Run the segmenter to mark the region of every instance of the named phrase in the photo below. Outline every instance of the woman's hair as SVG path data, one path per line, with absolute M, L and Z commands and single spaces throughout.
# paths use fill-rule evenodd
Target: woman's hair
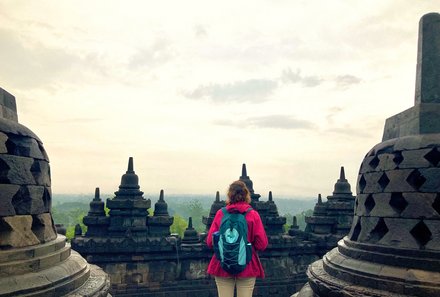
M 226 204 L 231 204 L 243 201 L 247 203 L 251 202 L 250 192 L 247 188 L 245 183 L 239 180 L 237 180 L 230 184 L 227 195 Z

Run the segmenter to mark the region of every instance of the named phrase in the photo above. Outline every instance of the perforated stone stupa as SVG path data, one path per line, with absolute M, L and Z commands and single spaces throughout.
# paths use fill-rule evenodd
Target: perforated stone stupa
M 415 106 L 388 119 L 385 125 L 383 140 L 369 151 L 362 162 L 358 179 L 355 215 L 349 235 L 338 243 L 338 247 L 326 254 L 323 259 L 312 264 L 308 270 L 309 284 L 297 295 L 301 297 L 348 296 L 410 296 L 429 297 L 440 296 L 440 93 L 440 13 L 429 13 L 420 19 Z
M 355 196 L 352 195 L 351 186 L 345 177 L 344 167 L 341 167 L 339 178 L 335 184 L 333 194 L 327 197 L 327 201 L 323 202 L 320 193 L 316 205 L 315 204 L 313 215 L 305 218 L 307 224 L 305 230 L 311 239 L 313 237 L 318 240 L 323 247 L 322 251 L 328 250 L 336 245 L 339 240 L 349 232 L 352 223 L 355 201 Z
M 107 296 L 110 284 L 108 276 L 97 266 L 90 265 L 77 253 L 71 250 L 64 236 L 57 235 L 53 222 L 51 212 L 51 182 L 49 164 L 49 159 L 40 139 L 30 130 L 18 122 L 15 97 L 0 88 L 0 296 L 79 296 L 102 297 Z

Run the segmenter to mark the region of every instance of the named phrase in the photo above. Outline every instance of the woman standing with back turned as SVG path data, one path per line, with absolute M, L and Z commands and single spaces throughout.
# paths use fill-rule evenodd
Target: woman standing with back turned
M 231 275 L 222 268 L 220 262 L 214 254 L 211 260 L 207 272 L 215 277 L 219 297 L 234 297 L 234 287 L 237 286 L 237 297 L 251 297 L 253 292 L 256 278 L 264 278 L 264 271 L 258 256 L 257 251 L 262 251 L 267 247 L 268 241 L 261 219 L 257 211 L 253 209 L 249 210 L 251 200 L 250 193 L 245 184 L 241 181 L 235 181 L 229 187 L 226 202 L 226 211 L 229 213 L 246 213 L 245 217 L 248 229 L 247 236 L 247 240 L 252 246 L 252 258 L 243 271 L 235 275 Z M 209 248 L 213 248 L 213 233 L 219 231 L 223 216 L 223 209 L 220 209 L 216 214 L 207 236 L 206 242 Z

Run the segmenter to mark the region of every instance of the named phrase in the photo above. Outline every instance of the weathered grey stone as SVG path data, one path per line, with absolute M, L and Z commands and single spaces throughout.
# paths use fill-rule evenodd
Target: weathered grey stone
M 396 169 L 397 165 L 395 161 L 394 162 L 395 155 L 391 153 L 386 153 L 378 155 L 378 157 L 380 161 L 377 167 L 376 168 L 377 171 L 385 171 L 392 170 Z
M 419 170 L 422 175 L 426 180 L 420 188 L 420 192 L 427 192 L 436 193 L 439 191 L 440 187 L 440 168 L 425 168 Z
M 429 167 L 430 165 L 429 161 L 424 158 L 424 154 L 425 156 L 430 150 L 431 152 L 431 148 L 426 148 L 428 149 L 411 150 L 402 152 L 403 160 L 399 165 L 399 168 L 403 169 L 408 168 L 422 168 Z
M 6 145 L 5 146 L 7 139 L 8 141 L 8 136 L 4 133 L 0 132 L 0 154 L 7 153 L 8 151 Z
M 377 193 L 372 195 L 374 199 L 375 203 L 375 206 L 369 214 L 370 216 L 381 217 L 397 217 L 399 216 L 391 207 L 389 203 L 390 202 L 391 194 L 389 193 Z
M 17 122 L 13 121 L 0 117 L 0 131 L 7 134 L 13 134 L 31 137 L 41 142 L 37 136 L 28 128 L 23 125 L 22 125 Z
M 436 13 L 431 13 L 426 15 L 420 20 L 419 27 L 418 53 L 417 60 L 417 67 L 415 99 L 415 104 L 428 103 L 440 103 L 440 14 Z
M 16 185 L 2 184 L 0 184 L 0 217 L 3 216 L 12 216 L 16 214 L 12 201 L 14 196 L 18 191 L 20 187 L 20 186 Z
M 15 97 L 4 89 L 0 88 L 0 116 L 6 119 L 11 120 L 16 122 L 18 121 L 16 105 Z
M 381 172 L 370 172 L 372 173 L 367 173 L 363 174 L 363 178 L 365 179 L 366 183 L 366 185 L 362 193 L 376 193 L 381 192 L 383 191 L 381 187 L 378 182 L 378 181 L 381 177 L 383 173 Z
M 50 169 L 49 164 L 47 161 L 41 160 L 35 160 L 30 169 L 31 172 L 34 178 L 37 185 L 39 185 L 49 187 L 51 186 Z
M 410 169 L 402 169 L 400 170 L 396 170 L 388 171 L 386 172 L 388 179 L 389 177 L 389 182 L 384 191 L 389 193 L 392 192 L 412 192 L 416 190 L 407 182 L 406 181 L 408 177 L 412 172 L 414 170 Z
M 39 159 L 45 159 L 41 151 L 38 143 L 36 139 L 29 137 L 22 136 L 18 135 L 10 134 L 6 143 L 8 150 L 8 154 Z
M 32 230 L 39 240 L 41 243 L 47 242 L 56 238 L 57 236 L 55 228 L 53 224 L 52 218 L 50 213 L 44 213 L 42 214 L 34 215 L 33 218 Z
M 16 213 L 21 215 L 30 214 L 40 214 L 49 211 L 45 205 L 43 200 L 43 196 L 46 189 L 42 186 L 21 186 L 19 191 L 14 195 L 12 202 L 14 206 Z
M 31 215 L 17 215 L 13 216 L 0 218 L 0 247 L 23 247 L 40 243 L 38 239 L 32 231 L 32 224 L 33 220 Z
M 32 158 L 22 157 L 4 154 L 0 154 L 0 169 L 1 181 L 4 183 L 23 185 L 34 185 L 36 184 L 33 176 L 30 171 L 30 169 L 34 161 Z
M 409 234 L 410 230 L 417 224 L 418 220 L 412 219 L 389 218 L 385 218 L 386 225 L 389 230 L 385 236 L 381 239 L 379 243 L 388 246 L 403 248 L 408 248 L 419 249 L 419 245 L 412 235 Z
M 433 208 L 433 204 L 435 199 L 437 195 L 436 193 L 403 193 L 403 196 L 408 203 L 408 207 L 406 207 L 401 214 L 401 217 L 408 218 L 419 218 L 436 219 L 440 219 L 440 214 Z

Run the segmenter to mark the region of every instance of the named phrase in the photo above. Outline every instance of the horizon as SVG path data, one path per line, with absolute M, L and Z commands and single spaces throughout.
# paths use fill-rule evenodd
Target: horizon
M 16 97 L 19 122 L 32 130 L 42 141 L 50 159 L 53 193 L 91 193 L 98 186 L 104 194 L 117 190 L 121 175 L 126 171 L 128 157 L 134 156 L 134 169 L 139 177 L 141 190 L 154 193 L 164 189 L 166 193 L 223 193 L 229 184 L 240 176 L 241 163 L 245 163 L 256 192 L 264 199 L 271 190 L 275 197 L 331 195 L 342 165 L 355 195 L 359 167 L 364 156 L 373 146 L 381 141 L 385 119 L 414 105 L 418 23 L 423 14 L 439 10 L 437 3 L 394 0 L 388 1 L 255 1 L 208 3 L 197 1 L 188 3 L 133 1 L 128 5 L 103 1 L 75 2 L 42 0 L 37 2 L 8 2 L 0 4 L 0 42 L 4 45 L 0 55 L 3 70 L 0 74 L 1 87 Z

